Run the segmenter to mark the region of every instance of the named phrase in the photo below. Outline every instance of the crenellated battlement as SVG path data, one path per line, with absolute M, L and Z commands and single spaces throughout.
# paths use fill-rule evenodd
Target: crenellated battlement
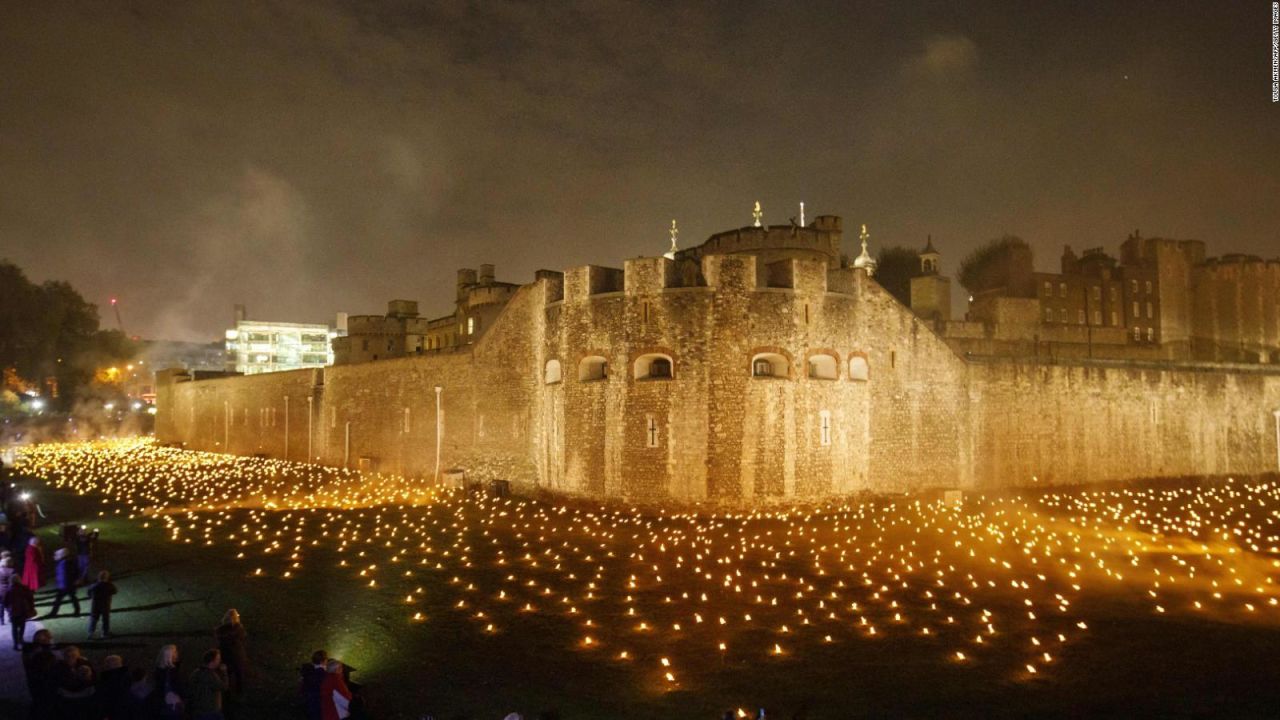
M 1237 276 L 1241 273 L 1280 274 L 1280 259 L 1264 259 L 1258 256 L 1239 254 L 1228 254 L 1222 256 L 1209 258 L 1196 268 L 1197 271 L 1214 276 Z
M 697 267 L 699 283 L 684 283 L 679 268 L 689 260 L 675 260 L 665 257 L 644 257 L 627 260 L 622 269 L 590 265 L 567 269 L 563 275 L 563 281 L 545 293 L 545 303 L 580 303 L 608 297 L 649 297 L 695 289 L 703 289 L 714 294 L 722 293 L 785 290 L 808 294 L 821 294 L 829 291 L 829 277 L 837 277 L 841 293 L 852 294 L 855 270 L 851 268 L 830 270 L 825 260 L 808 258 L 785 258 L 766 263 L 749 254 L 719 254 L 704 256 Z
M 842 219 L 837 216 L 820 216 L 806 226 L 795 225 L 749 226 L 714 234 L 702 245 L 677 252 L 676 259 L 699 261 L 706 257 L 715 255 L 752 254 L 758 256 L 766 263 L 788 258 L 822 259 L 831 267 L 839 267 L 841 259 Z

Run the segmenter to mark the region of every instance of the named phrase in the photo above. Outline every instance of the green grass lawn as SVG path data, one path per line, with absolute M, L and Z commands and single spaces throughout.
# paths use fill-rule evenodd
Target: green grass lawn
M 191 669 L 227 607 L 237 607 L 247 628 L 255 678 L 240 717 L 291 717 L 297 666 L 321 647 L 358 669 L 353 679 L 366 684 L 375 718 L 500 719 L 509 712 L 565 718 L 719 718 L 724 709 L 766 707 L 770 718 L 933 717 L 1275 717 L 1280 715 L 1280 631 L 1275 614 L 1248 620 L 1230 612 L 1158 614 L 1133 586 L 1089 583 L 1090 591 L 1072 597 L 1069 622 L 1044 609 L 1036 620 L 1025 619 L 1021 594 L 982 584 L 974 604 L 1000 618 L 1000 631 L 975 647 L 970 616 L 948 627 L 941 616 L 970 611 L 959 604 L 931 610 L 918 580 L 893 609 L 871 597 L 872 586 L 855 589 L 864 609 L 828 622 L 811 609 L 839 573 L 816 575 L 803 552 L 769 559 L 770 580 L 789 575 L 765 592 L 787 606 L 792 579 L 807 575 L 819 588 L 803 600 L 808 626 L 790 609 L 737 603 L 710 561 L 729 547 L 702 545 L 714 583 L 671 565 L 672 559 L 629 557 L 624 543 L 589 545 L 590 533 L 551 535 L 552 524 L 520 526 L 534 515 L 504 515 L 491 503 L 458 500 L 428 508 L 377 508 L 290 512 L 290 527 L 306 527 L 299 567 L 290 571 L 289 546 L 263 554 L 264 543 L 242 548 L 216 533 L 270 516 L 259 510 L 231 509 L 205 545 L 209 513 L 177 517 L 184 533 L 176 543 L 161 522 L 124 518 L 125 511 L 104 498 L 45 487 L 37 490 L 47 518 L 40 534 L 53 549 L 57 523 L 78 521 L 101 529 L 100 566 L 111 570 L 120 589 L 113 616 L 113 640 L 85 642 L 85 618 L 47 620 L 58 642 L 79 644 L 95 662 L 114 652 L 133 664 L 150 664 L 162 643 L 178 643 Z M 377 528 L 418 531 L 435 548 L 429 562 L 390 563 L 386 546 L 420 539 L 368 535 Z M 926 558 L 934 547 L 950 547 L 908 527 L 887 528 L 883 537 Z M 1044 648 L 1028 646 L 1030 637 L 1043 638 L 1055 657 L 1031 676 L 1022 668 Z M 363 530 L 342 553 L 333 546 L 342 522 Z M 747 607 L 754 621 L 718 625 L 716 617 Z M 791 536 L 782 547 L 809 548 L 832 538 Z M 873 618 L 874 637 L 855 621 L 860 611 Z M 664 679 L 663 657 L 670 658 L 675 681 Z M 1049 638 L 1061 630 L 1071 636 L 1061 647 Z M 891 617 L 898 609 L 912 622 L 896 625 Z M 979 556 L 967 572 L 988 572 Z M 640 580 L 634 592 L 622 589 L 633 574 Z M 594 577 L 599 599 L 584 596 Z M 357 572 L 369 563 L 380 567 L 366 577 Z M 701 606 L 697 595 L 710 589 L 714 595 Z M 1088 632 L 1073 630 L 1079 619 L 1087 619 Z M 523 551 L 542 562 L 519 561 Z

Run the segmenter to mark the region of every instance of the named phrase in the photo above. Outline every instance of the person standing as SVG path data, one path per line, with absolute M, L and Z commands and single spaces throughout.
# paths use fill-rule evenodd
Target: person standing
M 92 537 L 87 528 L 82 525 L 78 530 L 75 541 L 77 567 L 79 582 L 84 583 L 88 581 L 92 550 Z
M 75 616 L 79 616 L 80 612 L 79 598 L 76 592 L 76 570 L 67 548 L 60 548 L 55 553 L 56 594 L 53 606 L 47 617 L 53 618 L 57 616 L 64 598 L 70 598 Z
M 193 720 L 223 720 L 222 703 L 222 695 L 228 688 L 227 666 L 223 664 L 220 651 L 212 648 L 204 654 L 202 661 L 202 666 L 196 669 L 190 679 L 190 708 Z
M 7 596 L 9 591 L 16 579 L 16 573 L 12 566 L 12 560 L 9 552 L 6 550 L 0 558 L 0 624 L 3 624 L 6 615 L 7 601 Z
M 109 655 L 103 659 L 102 671 L 98 675 L 97 695 L 103 715 L 110 720 L 127 720 L 127 702 L 130 682 L 128 669 L 119 655 Z
M 221 624 L 215 630 L 214 635 L 224 663 L 226 664 L 231 694 L 237 695 L 243 692 L 248 663 L 246 643 L 247 634 L 236 609 L 229 609 L 225 613 Z
M 122 717 L 131 720 L 150 720 L 152 707 L 150 699 L 153 692 L 153 687 L 148 677 L 147 670 L 141 666 L 131 669 L 129 680 L 128 693 L 125 700 L 125 711 Z
M 31 641 L 24 646 L 23 657 L 27 680 L 27 685 L 32 702 L 29 718 L 33 720 L 45 720 L 54 716 L 57 698 L 56 672 L 60 663 L 52 648 L 53 640 L 51 632 L 47 629 L 42 629 L 35 632 Z
M 6 598 L 13 641 L 13 647 L 15 651 L 22 649 L 26 623 L 36 615 L 34 592 L 20 579 L 16 579 L 12 585 Z
M 25 552 L 24 562 L 22 570 L 22 582 L 33 592 L 39 589 L 45 560 L 44 554 L 38 537 L 33 536 L 29 539 Z
M 168 720 L 182 718 L 184 714 L 184 704 L 182 682 L 179 674 L 180 658 L 177 646 L 170 644 L 162 647 L 157 660 L 151 697 L 152 717 Z
M 102 634 L 104 638 L 110 636 L 110 618 L 112 602 L 112 596 L 117 593 L 117 588 L 111 580 L 109 571 L 103 570 L 98 573 L 97 581 L 89 587 L 87 593 L 90 604 L 90 617 L 88 631 L 90 639 L 94 637 L 99 619 L 102 623 Z
M 350 716 L 349 707 L 352 695 L 346 684 L 343 672 L 343 665 L 339 660 L 329 659 L 326 664 L 327 673 L 321 687 L 321 714 L 322 720 L 344 720 Z
M 92 712 L 97 703 L 95 677 L 92 665 L 82 655 L 78 647 L 68 646 L 61 651 L 62 659 L 55 667 L 54 673 L 55 695 L 55 703 L 58 718 L 73 718 L 77 720 L 92 717 Z
M 302 698 L 306 720 L 322 720 L 321 703 L 321 687 L 327 675 L 326 662 L 328 658 L 325 650 L 316 650 L 311 657 L 311 663 L 302 665 L 299 670 L 301 678 L 300 691 Z

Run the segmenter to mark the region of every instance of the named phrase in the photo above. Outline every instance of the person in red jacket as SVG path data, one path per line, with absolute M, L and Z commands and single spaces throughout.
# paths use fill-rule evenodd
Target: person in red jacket
M 322 720 L 343 720 L 350 716 L 349 705 L 352 695 L 346 684 L 343 673 L 343 665 L 339 660 L 329 659 L 326 665 L 327 674 L 321 685 L 321 700 Z
M 45 557 L 38 538 L 33 536 L 29 539 L 25 554 L 22 576 L 23 583 L 34 592 L 39 589 Z

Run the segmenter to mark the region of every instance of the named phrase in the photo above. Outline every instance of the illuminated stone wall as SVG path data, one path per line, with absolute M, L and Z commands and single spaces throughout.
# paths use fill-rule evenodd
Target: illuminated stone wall
M 303 460 L 307 452 L 307 400 L 318 377 L 322 377 L 323 369 L 305 369 L 292 371 L 174 383 L 175 371 L 157 373 L 157 438 L 163 442 L 183 442 L 193 449 L 249 455 L 260 454 L 275 457 L 287 457 Z M 287 414 L 285 397 L 289 397 Z
M 1085 483 L 1143 477 L 1265 472 L 1276 470 L 1276 440 L 1273 410 L 1280 409 L 1280 373 L 1273 368 L 1243 367 L 1231 369 L 1142 367 L 1097 363 L 1087 366 L 1047 365 L 997 361 L 971 365 L 975 478 L 983 486 Z
M 1194 329 L 1190 338 L 1193 354 L 1199 358 L 1212 360 L 1280 363 L 1280 262 L 1238 257 L 1212 261 L 1194 269 L 1194 286 L 1190 310 Z
M 1086 482 L 1157 475 L 1260 472 L 1275 468 L 1275 440 L 1271 410 L 1280 407 L 1280 373 L 1276 369 L 1089 362 L 967 361 L 859 269 L 833 267 L 827 254 L 807 252 L 813 239 L 797 234 L 805 252 L 775 256 L 764 271 L 752 252 L 628 260 L 624 268 L 578 267 L 561 274 L 541 271 L 535 281 L 518 289 L 476 344 L 417 356 L 308 371 L 203 381 L 158 383 L 157 437 L 198 449 L 285 457 L 284 397 L 288 397 L 288 458 L 303 459 L 310 438 L 314 461 L 430 478 L 435 472 L 437 427 L 443 428 L 440 466 L 467 468 L 475 478 L 501 477 L 562 492 L 634 500 L 708 500 L 750 504 L 872 491 Z M 671 363 L 670 377 L 637 377 L 667 358 Z M 754 359 L 767 360 L 772 377 L 753 373 Z M 436 416 L 436 386 L 442 387 L 443 414 Z
M 963 363 L 910 313 L 858 270 L 829 270 L 822 259 L 789 259 L 790 287 L 763 287 L 754 255 L 707 255 L 700 263 L 706 286 L 669 287 L 678 275 L 669 259 L 647 258 L 627 261 L 624 290 L 591 293 L 597 268 L 577 268 L 566 273 L 563 299 L 549 305 L 537 413 L 542 436 L 534 453 L 545 460 L 544 478 L 550 486 L 571 491 L 643 499 L 668 497 L 754 501 L 846 493 L 861 489 L 896 489 L 971 483 L 964 453 L 968 416 Z M 671 378 L 636 379 L 636 360 L 653 355 L 669 356 L 674 366 Z M 774 377 L 753 377 L 752 359 L 761 355 L 782 357 L 782 371 Z M 609 369 L 607 378 L 579 381 L 585 359 L 604 357 Z M 809 360 L 825 355 L 833 377 L 810 377 Z M 849 363 L 855 356 L 867 361 L 869 380 L 851 378 Z M 546 382 L 548 362 L 560 365 L 560 381 Z M 828 423 L 829 444 L 823 444 L 823 415 Z M 872 433 L 872 426 L 895 427 L 893 432 Z

